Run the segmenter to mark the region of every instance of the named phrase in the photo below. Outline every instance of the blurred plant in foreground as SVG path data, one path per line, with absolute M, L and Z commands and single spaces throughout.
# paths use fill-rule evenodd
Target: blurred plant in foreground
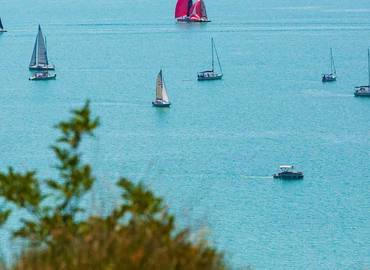
M 117 186 L 122 190 L 120 206 L 112 210 L 108 216 L 90 216 L 85 219 L 78 218 L 87 211 L 81 204 L 81 200 L 91 189 L 95 181 L 90 165 L 82 162 L 79 147 L 84 136 L 94 136 L 93 132 L 99 125 L 99 118 L 92 119 L 88 101 L 81 110 L 72 110 L 73 115 L 69 121 L 60 123 L 55 127 L 63 133 L 52 147 L 58 161 L 57 169 L 61 178 L 57 180 L 49 179 L 43 182 L 37 178 L 35 171 L 20 173 L 9 167 L 8 173 L 0 173 L 0 197 L 5 202 L 0 211 L 0 226 L 4 226 L 15 208 L 26 211 L 29 215 L 22 217 L 20 228 L 12 231 L 13 236 L 27 240 L 27 246 L 11 269 L 143 269 L 224 269 L 223 254 L 208 246 L 204 239 L 197 242 L 189 241 L 189 230 L 175 231 L 174 216 L 169 214 L 163 204 L 163 199 L 156 196 L 141 183 L 136 184 L 124 178 L 119 179 Z M 47 189 L 40 187 L 40 183 L 46 183 Z M 49 190 L 48 194 L 42 190 Z

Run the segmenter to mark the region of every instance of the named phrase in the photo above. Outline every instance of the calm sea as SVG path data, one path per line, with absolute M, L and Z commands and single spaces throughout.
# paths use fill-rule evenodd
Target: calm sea
M 120 176 L 147 183 L 159 196 L 164 196 L 171 212 L 176 215 L 178 227 L 190 226 L 195 232 L 206 229 L 208 238 L 219 250 L 225 252 L 227 261 L 235 268 L 276 269 L 368 269 L 370 263 L 370 99 L 353 97 L 353 86 L 368 84 L 367 51 L 370 46 L 370 2 L 366 0 L 287 1 L 205 0 L 208 15 L 212 22 L 207 24 L 177 24 L 173 17 L 176 1 L 65 0 L 61 1 L 33 1 L 11 0 L 1 4 L 0 17 L 9 32 L 0 35 L 1 58 L 0 63 L 0 170 L 5 171 L 9 165 L 20 171 L 37 170 L 41 180 L 56 175 L 54 155 L 49 148 L 59 134 L 52 126 L 69 118 L 71 109 L 80 107 L 90 98 L 93 113 L 101 118 L 101 125 L 94 140 L 87 140 L 83 147 L 85 160 L 93 165 L 95 175 L 99 178 L 93 198 L 85 201 L 90 210 L 107 212 L 118 202 L 114 199 L 117 194 L 114 184 Z M 39 23 L 47 40 L 49 60 L 56 66 L 57 79 L 53 81 L 30 81 L 28 66 Z M 198 71 L 211 67 L 211 37 L 215 42 L 224 73 L 222 81 L 198 82 L 195 78 Z M 155 79 L 162 67 L 172 107 L 167 109 L 153 108 L 150 103 L 155 99 Z M 281 165 L 293 165 L 306 176 L 303 181 L 282 181 L 271 178 Z M 332 48 L 339 80 L 332 83 L 321 83 L 321 74 L 330 70 L 330 48 Z M 7 242 L 7 232 L 1 232 L 2 252 L 7 254 L 16 248 L 16 244 Z M 14 216 L 7 227 L 17 226 L 18 220 Z

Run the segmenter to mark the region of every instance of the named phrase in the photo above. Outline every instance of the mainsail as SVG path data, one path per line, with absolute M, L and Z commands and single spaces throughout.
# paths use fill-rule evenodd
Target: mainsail
M 162 75 L 162 71 L 161 69 L 157 77 L 156 84 L 156 99 L 158 99 L 163 100 L 162 91 L 163 84 Z
M 38 64 L 43 65 L 47 65 L 48 63 L 47 57 L 45 44 L 40 25 L 39 24 L 38 35 Z
M 36 60 L 37 44 L 37 36 L 35 42 L 32 55 L 30 63 L 30 66 L 35 66 L 36 64 Z
M 30 64 L 30 66 L 35 66 L 36 64 L 40 66 L 47 66 L 48 64 L 47 54 L 46 47 L 46 39 L 44 42 L 44 38 L 41 29 L 40 25 L 39 24 L 38 30 L 38 34 L 37 34 L 35 42 L 31 59 Z
M 183 17 L 185 16 L 189 16 L 190 14 L 190 9 L 192 5 L 192 0 L 178 0 L 177 4 L 176 5 L 175 14 L 175 18 Z
M 157 77 L 156 86 L 156 98 L 157 100 L 161 100 L 167 103 L 169 103 L 169 100 L 165 85 L 162 75 L 162 71 L 161 69 Z
M 4 28 L 0 17 L 0 29 L 3 29 Z
M 201 19 L 208 19 L 207 16 L 206 8 L 203 0 L 200 0 L 201 4 Z

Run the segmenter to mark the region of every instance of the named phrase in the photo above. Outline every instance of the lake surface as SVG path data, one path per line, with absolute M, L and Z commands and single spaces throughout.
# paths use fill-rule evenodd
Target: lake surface
M 26 1 L 14 0 L 2 4 L 0 18 L 9 32 L 0 35 L 1 60 L 0 96 L 0 170 L 5 171 L 9 165 L 20 171 L 37 169 L 39 178 L 57 177 L 54 155 L 49 148 L 59 134 L 52 125 L 69 118 L 71 109 L 80 107 L 90 98 L 93 113 L 102 119 L 94 140 L 88 139 L 83 146 L 85 160 L 92 164 L 98 180 L 93 199 L 85 202 L 91 210 L 108 211 L 116 204 L 114 184 L 120 176 L 147 183 L 158 195 L 164 197 L 180 228 L 190 226 L 195 233 L 206 228 L 211 242 L 226 255 L 226 260 L 235 269 L 251 266 L 257 269 L 362 269 L 370 267 L 370 99 L 353 97 L 354 85 L 368 85 L 367 50 L 370 46 L 370 2 L 363 0 L 291 1 L 205 0 L 210 24 L 178 24 L 173 17 L 176 1 L 67 1 Z M 47 40 L 49 60 L 56 66 L 56 81 L 28 81 L 32 73 L 27 69 L 39 23 Z M 215 42 L 225 76 L 220 81 L 196 82 L 196 73 L 211 67 L 211 37 Z M 150 105 L 155 98 L 155 79 L 162 67 L 172 108 L 155 108 Z M 304 173 L 304 181 L 284 181 L 271 178 L 281 165 L 293 165 Z M 321 83 L 321 74 L 330 71 L 330 48 L 332 48 L 338 76 L 337 82 Z M 14 250 L 12 244 L 2 244 L 4 254 Z M 1 233 L 1 242 L 7 243 L 7 233 Z M 14 217 L 8 226 L 16 226 L 18 220 Z

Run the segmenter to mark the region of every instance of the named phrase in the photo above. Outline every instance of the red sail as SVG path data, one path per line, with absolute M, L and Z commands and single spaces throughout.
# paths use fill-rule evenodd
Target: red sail
M 189 15 L 189 11 L 190 7 L 192 4 L 192 0 L 178 0 L 177 4 L 176 5 L 175 14 L 175 18 L 177 18 L 187 16 Z
M 193 4 L 190 10 L 190 15 L 189 15 L 191 20 L 199 20 L 201 17 L 201 1 L 197 1 L 197 2 Z
M 200 0 L 193 4 L 190 10 L 190 15 L 189 15 L 191 20 L 208 20 L 206 10 L 205 5 L 203 1 L 204 0 Z

